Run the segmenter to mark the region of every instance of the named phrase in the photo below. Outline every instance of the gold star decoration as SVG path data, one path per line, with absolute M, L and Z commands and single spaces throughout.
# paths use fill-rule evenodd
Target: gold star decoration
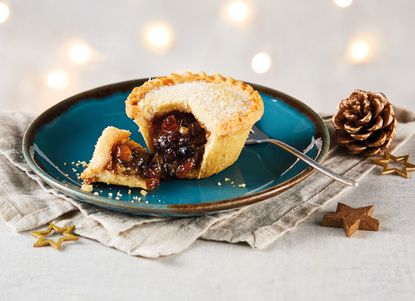
M 410 163 L 408 162 L 409 158 L 409 155 L 399 156 L 394 156 L 388 152 L 386 150 L 382 158 L 374 159 L 372 159 L 372 163 L 379 165 L 383 167 L 382 175 L 389 174 L 397 174 L 405 178 L 409 178 L 409 176 L 408 172 L 413 171 L 415 171 L 415 164 Z M 389 167 L 389 166 L 391 162 L 398 163 L 402 165 L 401 169 L 397 168 L 393 168 Z
M 64 241 L 74 241 L 79 239 L 79 237 L 72 233 L 75 229 L 75 225 L 63 227 L 59 227 L 52 223 L 51 222 L 46 230 L 35 231 L 31 234 L 39 239 L 34 243 L 33 247 L 41 247 L 50 245 L 57 250 L 59 249 Z M 50 239 L 45 238 L 50 235 L 53 231 L 63 235 L 56 242 Z
M 336 212 L 331 212 L 325 215 L 321 223 L 322 226 L 331 227 L 342 227 L 344 230 L 346 236 L 349 237 L 357 230 L 362 230 L 377 231 L 379 228 L 379 222 L 376 218 L 372 217 L 373 211 L 373 206 L 369 206 L 357 208 L 353 208 L 345 204 L 339 202 L 337 206 Z

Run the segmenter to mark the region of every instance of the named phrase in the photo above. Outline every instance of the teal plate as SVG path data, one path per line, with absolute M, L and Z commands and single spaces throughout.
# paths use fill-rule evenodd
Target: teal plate
M 291 187 L 309 175 L 313 170 L 288 153 L 272 145 L 251 145 L 244 148 L 237 162 L 220 173 L 206 179 L 196 180 L 166 180 L 155 190 L 150 192 L 145 196 L 141 195 L 139 189 L 131 189 L 130 194 L 127 187 L 102 184 L 93 185 L 95 194 L 80 190 L 81 182 L 78 177 L 83 168 L 79 161 L 87 161 L 91 158 L 95 143 L 104 128 L 110 125 L 132 131 L 132 139 L 144 145 L 143 139 L 137 130 L 137 126 L 126 116 L 124 102 L 133 87 L 141 85 L 146 79 L 142 79 L 113 84 L 87 91 L 60 102 L 43 113 L 30 125 L 25 134 L 23 142 L 23 153 L 28 164 L 45 182 L 77 200 L 112 210 L 138 215 L 179 216 L 191 216 L 214 213 L 220 211 L 233 209 L 267 199 Z M 253 84 L 263 98 L 265 109 L 264 115 L 256 125 L 262 130 L 272 137 L 283 141 L 306 153 L 321 163 L 327 153 L 329 145 L 329 135 L 326 127 L 318 115 L 303 103 L 285 94 L 268 88 Z

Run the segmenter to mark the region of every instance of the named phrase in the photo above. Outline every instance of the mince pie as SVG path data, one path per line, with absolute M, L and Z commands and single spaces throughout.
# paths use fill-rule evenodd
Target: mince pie
M 107 127 L 103 131 L 96 144 L 93 156 L 88 166 L 82 173 L 80 177 L 83 179 L 85 184 L 89 184 L 97 182 L 143 188 L 151 190 L 158 186 L 160 181 L 160 171 L 152 167 L 151 162 L 151 157 L 141 145 L 129 139 L 131 133 L 126 130 L 121 130 L 114 127 Z
M 181 75 L 175 74 L 150 80 L 133 90 L 126 101 L 126 114 L 138 124 L 147 146 L 152 155 L 149 165 L 152 174 L 161 178 L 205 178 L 221 171 L 235 162 L 238 158 L 253 124 L 260 119 L 263 113 L 263 103 L 259 93 L 248 84 L 220 75 L 213 75 L 186 73 Z

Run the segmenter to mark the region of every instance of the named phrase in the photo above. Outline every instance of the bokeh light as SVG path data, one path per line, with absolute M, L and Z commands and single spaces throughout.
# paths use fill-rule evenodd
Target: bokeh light
M 90 46 L 85 42 L 81 41 L 77 41 L 71 43 L 68 49 L 68 56 L 71 62 L 79 64 L 83 64 L 87 63 L 91 60 L 93 51 L 92 50 Z
M 51 70 L 47 75 L 47 85 L 52 89 L 56 90 L 60 90 L 65 88 L 68 87 L 69 83 L 69 77 L 67 73 L 65 71 L 61 70 Z
M 368 40 L 360 39 L 358 40 L 352 41 L 349 48 L 349 52 L 351 60 L 355 63 L 362 63 L 368 61 L 370 57 L 372 48 L 371 45 Z
M 142 35 L 143 42 L 146 47 L 150 50 L 156 52 L 161 52 L 165 51 L 171 47 L 173 43 L 174 37 L 173 31 L 170 25 L 166 23 L 162 22 L 153 22 L 146 25 L 143 30 Z
M 252 14 L 252 8 L 250 4 L 246 1 L 239 0 L 235 0 L 227 3 L 222 7 L 221 13 L 224 18 L 228 21 L 235 24 L 240 24 L 245 23 L 251 18 Z
M 261 53 L 257 53 L 253 58 L 251 62 L 252 69 L 257 73 L 264 73 L 268 71 L 270 69 L 271 65 L 271 58 L 268 54 L 264 52 L 259 52 Z
M 8 6 L 4 3 L 0 2 L 0 23 L 2 23 L 6 22 L 9 17 L 10 13 L 10 10 Z
M 353 1 L 354 0 L 334 0 L 335 4 L 340 7 L 343 8 L 345 8 L 351 5 Z

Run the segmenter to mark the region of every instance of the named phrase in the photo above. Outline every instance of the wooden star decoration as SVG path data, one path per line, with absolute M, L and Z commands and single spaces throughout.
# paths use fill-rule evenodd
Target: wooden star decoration
M 376 218 L 372 217 L 373 211 L 373 206 L 369 206 L 357 208 L 353 208 L 347 205 L 342 203 L 338 203 L 337 207 L 336 212 L 331 212 L 325 215 L 321 223 L 322 226 L 331 227 L 342 227 L 344 230 L 346 236 L 349 237 L 357 230 L 362 230 L 377 231 L 379 228 L 379 222 Z
M 50 245 L 56 249 L 57 251 L 61 246 L 64 241 L 74 241 L 79 239 L 79 237 L 73 234 L 75 227 L 74 225 L 70 226 L 63 227 L 59 227 L 52 223 L 51 222 L 46 230 L 35 231 L 31 234 L 39 239 L 34 243 L 33 247 L 41 247 Z M 53 231 L 63 235 L 56 242 L 52 240 L 47 238 L 52 232 Z
M 383 168 L 382 175 L 389 174 L 397 174 L 405 178 L 409 178 L 409 173 L 407 172 L 414 171 L 415 171 L 415 164 L 409 163 L 408 161 L 409 159 L 409 155 L 399 156 L 394 156 L 388 152 L 386 150 L 382 158 L 374 159 L 372 159 L 372 163 L 382 166 Z M 389 167 L 389 166 L 391 162 L 399 163 L 402 165 L 402 169 Z

